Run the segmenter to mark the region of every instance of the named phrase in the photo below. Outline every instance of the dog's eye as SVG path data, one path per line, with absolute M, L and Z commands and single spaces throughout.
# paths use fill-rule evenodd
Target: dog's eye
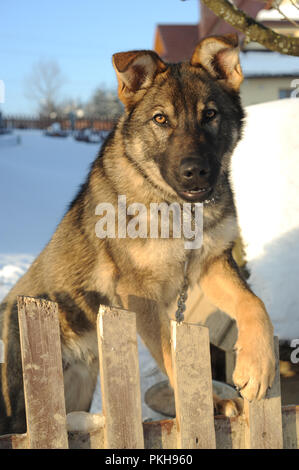
M 156 114 L 153 118 L 154 122 L 160 125 L 166 125 L 167 123 L 167 117 L 163 114 Z
M 217 114 L 217 112 L 216 110 L 211 108 L 212 109 L 206 109 L 203 114 L 203 116 L 204 120 L 209 121 L 215 118 Z

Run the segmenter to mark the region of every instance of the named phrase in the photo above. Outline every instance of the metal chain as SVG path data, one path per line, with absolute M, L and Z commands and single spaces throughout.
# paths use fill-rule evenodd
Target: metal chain
M 177 305 L 177 309 L 175 313 L 175 315 L 176 321 L 180 323 L 180 322 L 184 321 L 184 313 L 186 309 L 186 301 L 188 297 L 188 280 L 187 273 L 189 261 L 189 256 L 187 256 L 184 266 L 184 278 L 182 287 L 178 298 Z M 204 203 L 206 204 L 215 203 L 215 199 L 213 196 L 210 200 L 206 200 Z M 194 216 L 195 208 L 193 204 L 192 203 L 191 211 L 193 218 Z
M 188 262 L 188 258 L 185 262 L 184 269 L 184 279 L 182 288 L 178 298 L 177 305 L 177 310 L 175 314 L 176 321 L 180 323 L 184 320 L 184 313 L 186 309 L 186 302 L 188 295 L 188 279 L 187 274 Z
M 188 295 L 188 279 L 187 274 L 189 259 L 189 258 L 188 254 L 184 264 L 184 278 L 182 287 L 178 298 L 177 305 L 177 309 L 175 313 L 175 318 L 178 323 L 180 323 L 184 321 L 184 313 L 186 309 L 186 302 Z M 194 213 L 195 209 L 193 204 L 192 203 L 191 210 L 191 217 L 194 217 Z

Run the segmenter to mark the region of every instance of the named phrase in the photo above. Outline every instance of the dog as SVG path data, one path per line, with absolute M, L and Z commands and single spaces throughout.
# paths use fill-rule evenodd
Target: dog
M 88 410 L 93 396 L 98 370 L 96 319 L 100 304 L 117 306 L 136 312 L 138 332 L 162 371 L 173 381 L 170 340 L 170 319 L 176 309 L 176 302 L 186 278 L 190 289 L 197 283 L 215 306 L 230 315 L 237 322 L 236 363 L 233 379 L 243 398 L 250 400 L 261 399 L 273 382 L 275 370 L 272 324 L 261 300 L 255 296 L 241 275 L 232 255 L 232 248 L 238 236 L 238 224 L 229 177 L 231 155 L 242 134 L 244 118 L 239 92 L 243 77 L 238 56 L 237 35 L 207 37 L 197 45 L 189 62 L 167 64 L 153 51 L 141 50 L 113 54 L 113 65 L 117 74 L 119 98 L 124 105 L 124 112 L 105 142 L 86 179 L 50 241 L 25 274 L 7 295 L 1 306 L 1 327 L 5 350 L 5 361 L 2 366 L 0 410 L 1 432 L 24 432 L 26 427 L 16 297 L 20 295 L 44 298 L 58 303 L 61 334 L 66 411 Z M 101 203 L 111 204 L 118 212 L 118 197 L 125 196 L 127 204 L 141 203 L 147 208 L 153 203 L 203 204 L 203 239 L 200 248 L 186 249 L 184 237 L 98 237 L 95 230 L 97 205 Z M 238 409 L 232 400 L 223 401 L 215 397 L 215 406 L 224 414 L 230 415 Z M 132 215 L 126 214 L 126 221 L 132 220 Z

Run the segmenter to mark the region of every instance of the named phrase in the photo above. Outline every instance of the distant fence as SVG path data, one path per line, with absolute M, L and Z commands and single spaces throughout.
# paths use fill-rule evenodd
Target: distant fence
M 67 118 L 60 118 L 58 117 L 54 119 L 48 118 L 41 118 L 22 116 L 13 116 L 7 115 L 3 117 L 4 127 L 8 128 L 25 129 L 47 129 L 52 123 L 56 122 L 60 123 L 62 129 L 65 130 L 72 129 L 71 119 Z M 99 119 L 95 118 L 88 118 L 84 118 L 76 119 L 74 125 L 75 129 L 77 130 L 85 128 L 92 128 L 98 130 L 111 130 L 114 126 L 118 118 L 103 118 Z

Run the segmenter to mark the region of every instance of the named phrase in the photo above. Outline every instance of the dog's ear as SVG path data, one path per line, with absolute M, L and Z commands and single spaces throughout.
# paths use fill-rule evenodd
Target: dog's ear
M 243 76 L 239 60 L 239 55 L 238 38 L 237 34 L 226 34 L 228 35 L 208 37 L 204 39 L 196 46 L 190 62 L 194 66 L 201 66 L 212 76 L 217 79 L 223 80 L 224 84 L 236 91 L 238 91 L 243 80 Z
M 118 83 L 118 92 L 120 100 L 128 107 L 129 107 L 141 99 L 145 92 L 151 85 L 156 75 L 163 72 L 167 69 L 167 66 L 154 51 L 130 51 L 129 52 L 117 53 L 113 55 L 112 61 L 117 75 Z

